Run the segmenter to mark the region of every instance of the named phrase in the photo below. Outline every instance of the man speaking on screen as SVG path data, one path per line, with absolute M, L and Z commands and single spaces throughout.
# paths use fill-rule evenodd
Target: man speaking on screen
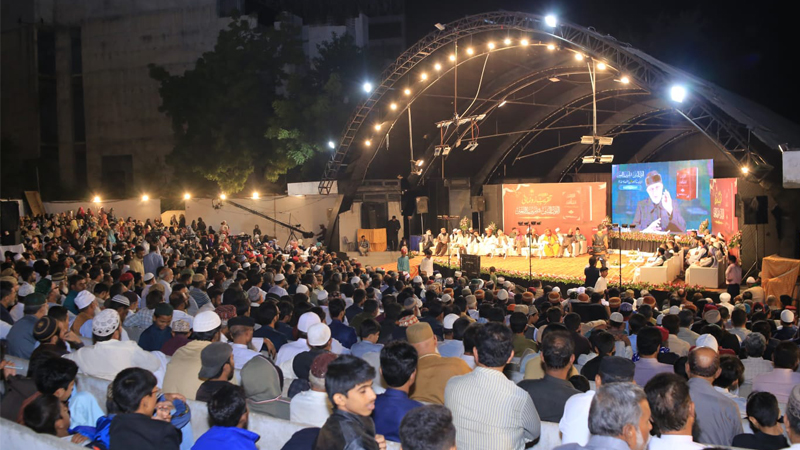
M 646 233 L 663 232 L 685 232 L 686 224 L 675 202 L 669 192 L 665 190 L 661 175 L 657 171 L 653 170 L 648 173 L 645 180 L 646 188 L 649 198 L 638 202 L 633 224 L 639 229 Z

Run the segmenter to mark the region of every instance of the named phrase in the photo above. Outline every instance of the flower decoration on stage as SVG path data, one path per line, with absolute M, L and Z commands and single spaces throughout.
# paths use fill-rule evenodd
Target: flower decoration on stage
M 640 241 L 664 243 L 671 239 L 675 240 L 679 244 L 689 245 L 692 239 L 687 235 L 677 235 L 653 233 L 644 233 L 640 231 L 626 231 L 621 234 L 617 231 L 609 231 L 607 236 L 611 239 L 620 239 L 620 235 L 623 241 Z
M 463 231 L 462 232 L 466 233 L 472 226 L 471 220 L 467 217 L 465 216 L 460 220 L 459 224 L 459 228 Z
M 705 220 L 700 223 L 698 230 L 698 234 L 701 235 L 707 235 L 709 232 L 709 220 L 707 217 Z
M 729 243 L 728 244 L 729 248 L 736 248 L 741 246 L 742 240 L 742 236 L 741 231 L 737 231 L 730 239 Z
M 612 224 L 610 217 L 606 216 L 601 222 L 598 227 L 598 228 L 603 227 L 609 230 L 609 234 L 610 233 L 611 227 L 611 222 Z
M 495 222 L 490 222 L 486 228 L 490 230 L 493 234 L 496 233 L 496 232 L 498 228 Z

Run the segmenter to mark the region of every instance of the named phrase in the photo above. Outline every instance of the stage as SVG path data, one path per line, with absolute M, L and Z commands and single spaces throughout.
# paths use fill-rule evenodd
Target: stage
M 568 257 L 560 258 L 542 258 L 534 257 L 531 262 L 533 279 L 556 280 L 569 283 L 584 284 L 584 268 L 588 265 L 589 254 L 572 258 Z M 497 256 L 493 258 L 485 256 L 481 258 L 481 274 L 488 274 L 490 267 L 495 267 L 499 276 L 509 275 L 515 278 L 527 278 L 529 274 L 529 263 L 527 258 L 519 256 L 511 256 L 504 258 Z M 622 275 L 624 284 L 632 284 L 635 269 L 645 263 L 623 252 L 622 259 Z M 609 270 L 608 285 L 619 283 L 620 276 L 619 253 L 612 249 L 612 253 L 607 259 Z M 434 263 L 438 265 L 458 269 L 460 264 L 456 257 L 452 256 L 448 261 L 448 257 L 434 257 Z M 417 274 L 422 257 L 415 257 L 410 260 L 412 276 Z M 396 270 L 396 262 L 379 266 L 387 270 Z

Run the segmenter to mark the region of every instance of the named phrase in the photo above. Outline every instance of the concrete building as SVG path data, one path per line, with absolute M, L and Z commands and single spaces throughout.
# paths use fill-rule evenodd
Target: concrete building
M 247 0 L 2 0 L 2 124 L 3 161 L 12 161 L 18 169 L 12 184 L 10 177 L 3 185 L 7 196 L 20 196 L 23 190 L 40 190 L 45 199 L 70 199 L 97 192 L 105 198 L 127 198 L 147 192 L 157 196 L 160 188 L 169 184 L 172 168 L 165 161 L 174 144 L 170 120 L 158 110 L 161 103 L 157 83 L 149 75 L 148 64 L 163 66 L 172 74 L 179 74 L 192 67 L 202 53 L 213 49 L 219 32 L 229 24 L 232 14 L 237 11 L 250 17 L 254 25 L 273 26 L 281 11 L 292 11 L 287 3 Z M 330 38 L 332 33 L 352 35 L 359 46 L 372 45 L 369 37 L 373 24 L 368 16 L 357 11 L 341 12 L 322 21 L 316 15 L 310 23 L 295 13 L 291 23 L 301 26 L 309 61 L 317 52 L 317 45 Z M 396 46 L 399 53 L 404 43 L 404 15 L 375 17 L 379 24 L 393 22 L 392 33 L 379 35 L 375 46 Z

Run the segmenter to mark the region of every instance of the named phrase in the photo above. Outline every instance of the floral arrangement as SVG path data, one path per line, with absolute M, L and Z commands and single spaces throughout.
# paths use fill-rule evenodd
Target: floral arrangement
M 459 224 L 459 228 L 463 231 L 462 232 L 466 233 L 472 226 L 471 220 L 467 217 L 465 216 L 460 220 Z
M 621 239 L 624 241 L 632 241 L 665 242 L 670 238 L 674 239 L 676 243 L 689 245 L 692 239 L 687 235 L 668 235 L 653 233 L 646 233 L 639 231 L 635 231 L 625 232 L 621 234 L 617 231 L 608 231 L 608 238 Z
M 490 231 L 494 234 L 496 231 L 498 227 L 497 226 L 495 223 L 496 222 L 492 222 L 485 228 L 492 230 Z
M 612 224 L 610 217 L 606 216 L 601 222 L 598 227 L 598 228 L 603 227 L 609 230 L 610 232 L 611 226 L 611 222 Z
M 707 218 L 699 225 L 698 232 L 699 235 L 707 235 L 709 232 L 709 219 Z
M 741 231 L 737 231 L 730 239 L 729 243 L 728 244 L 729 248 L 736 248 L 741 246 L 742 240 L 742 236 Z
M 583 278 L 566 276 L 548 273 L 538 273 L 534 272 L 531 277 L 528 271 L 510 270 L 497 270 L 496 275 L 500 276 L 517 278 L 525 281 L 538 280 L 548 283 L 557 284 L 582 286 L 585 281 Z M 688 291 L 699 292 L 705 292 L 706 290 L 703 286 L 697 285 L 689 285 L 679 282 L 656 284 L 629 281 L 624 283 L 624 289 L 631 289 L 638 291 L 645 289 L 652 291 L 656 290 L 661 291 L 672 291 L 679 288 L 683 288 Z M 455 270 L 460 269 L 460 264 L 455 260 L 449 263 L 445 260 L 440 260 L 437 258 L 435 262 L 440 266 Z M 481 273 L 489 275 L 488 268 L 481 268 Z M 617 287 L 618 281 L 613 283 L 610 279 L 609 287 Z

